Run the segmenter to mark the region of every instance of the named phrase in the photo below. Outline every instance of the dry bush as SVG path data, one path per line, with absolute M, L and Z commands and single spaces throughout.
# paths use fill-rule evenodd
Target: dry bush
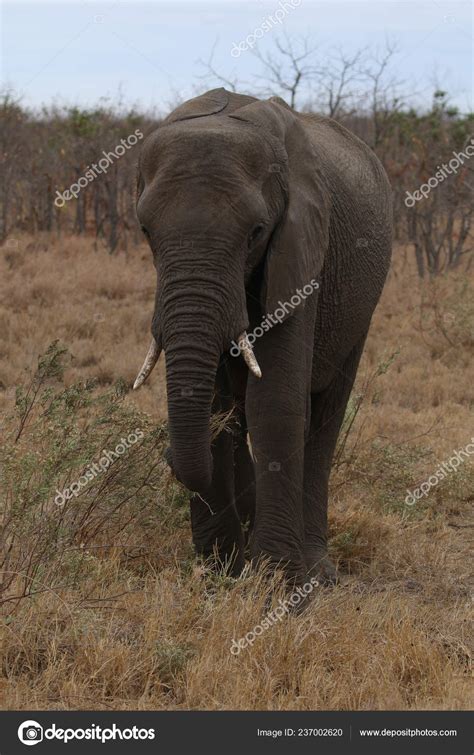
M 118 553 L 125 562 L 130 559 L 136 568 L 143 568 L 143 563 L 159 568 L 163 554 L 153 552 L 158 530 L 161 534 L 169 528 L 169 544 L 173 543 L 175 526 L 187 518 L 187 495 L 172 481 L 162 457 L 166 441 L 166 430 L 162 425 L 154 426 L 147 417 L 123 405 L 124 387 L 120 380 L 112 391 L 98 393 L 92 381 L 80 383 L 58 390 L 51 383 L 62 377 L 65 350 L 54 342 L 43 357 L 29 386 L 16 392 L 16 417 L 9 418 L 10 431 L 5 431 L 1 462 L 1 480 L 3 493 L 0 604 L 9 604 L 13 611 L 22 599 L 46 592 L 75 588 L 96 570 L 97 560 Z M 167 508 L 164 512 L 155 503 L 157 495 L 166 498 Z
M 248 633 L 283 595 L 281 582 L 246 573 L 238 580 L 208 572 L 193 560 L 186 493 L 174 482 L 162 460 L 165 439 L 162 365 L 139 394 L 127 392 L 146 347 L 154 292 L 150 261 L 140 248 L 136 255 L 111 257 L 74 238 L 62 243 L 24 237 L 2 257 L 2 331 L 11 335 L 2 345 L 1 404 L 4 409 L 1 494 L 2 554 L 2 670 L 0 678 L 0 707 L 14 709 L 82 708 L 143 709 L 195 708 L 208 709 L 458 709 L 470 706 L 469 676 L 471 599 L 468 537 L 472 507 L 473 469 L 468 459 L 414 507 L 404 506 L 405 496 L 473 435 L 466 414 L 473 401 L 470 382 L 472 302 L 464 273 L 454 272 L 435 282 L 420 282 L 413 261 L 399 252 L 374 320 L 346 418 L 331 483 L 330 550 L 340 567 L 341 584 L 333 590 L 316 589 L 306 611 L 273 625 L 236 657 L 230 651 L 232 641 Z M 82 475 L 84 469 L 138 427 L 145 436 L 64 506 L 56 506 L 54 496 Z M 72 350 L 71 360 L 58 344 L 46 347 L 58 337 Z

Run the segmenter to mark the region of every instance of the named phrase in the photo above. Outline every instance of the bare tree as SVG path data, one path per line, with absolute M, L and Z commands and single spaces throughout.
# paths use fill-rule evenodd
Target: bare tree
M 375 148 L 379 146 L 385 134 L 388 125 L 394 113 L 400 110 L 403 103 L 401 98 L 398 94 L 398 89 L 402 82 L 393 77 L 387 78 L 393 58 L 398 52 L 397 46 L 394 42 L 387 40 L 384 49 L 376 51 L 374 55 L 369 59 L 368 64 L 363 70 L 363 74 L 369 85 L 367 92 L 369 99 L 373 130 L 372 139 L 372 146 Z
M 347 55 L 339 48 L 330 59 L 330 65 L 326 65 L 322 71 L 318 81 L 320 92 L 320 104 L 323 112 L 332 118 L 337 119 L 352 113 L 357 109 L 354 100 L 354 85 L 363 82 L 364 76 L 362 69 L 366 47 L 357 51 L 352 55 Z
M 274 43 L 279 55 L 268 53 L 262 53 L 257 47 L 253 52 L 254 56 L 260 61 L 264 72 L 255 76 L 256 80 L 265 82 L 264 91 L 271 95 L 285 95 L 291 107 L 295 107 L 298 94 L 300 93 L 302 85 L 322 74 L 322 70 L 311 63 L 317 48 L 310 46 L 308 37 L 303 37 L 293 42 L 285 33 L 283 41 L 277 38 Z
M 200 58 L 197 63 L 205 68 L 205 73 L 197 77 L 198 79 L 205 80 L 216 80 L 235 93 L 241 86 L 239 80 L 236 76 L 232 76 L 232 78 L 226 77 L 219 73 L 214 66 L 214 56 L 217 44 L 218 44 L 218 39 L 216 39 L 212 47 L 208 60 L 204 61 Z
M 435 188 L 432 193 L 407 211 L 409 238 L 414 247 L 419 277 L 424 277 L 426 269 L 431 277 L 450 269 L 459 267 L 461 263 L 472 251 L 472 245 L 469 245 L 470 234 L 474 226 L 474 189 L 469 180 L 470 169 L 465 167 L 447 182 Z

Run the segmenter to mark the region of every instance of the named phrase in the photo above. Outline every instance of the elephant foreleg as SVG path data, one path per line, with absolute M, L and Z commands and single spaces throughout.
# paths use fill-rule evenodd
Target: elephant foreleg
M 256 353 L 263 375 L 261 381 L 249 376 L 246 400 L 246 413 L 250 438 L 255 459 L 256 503 L 255 525 L 250 541 L 250 549 L 253 560 L 268 559 L 272 565 L 280 565 L 285 571 L 290 581 L 300 584 L 304 582 L 306 568 L 303 554 L 304 536 L 302 501 L 305 421 L 307 404 L 307 375 L 304 369 L 292 368 L 301 362 L 301 343 L 304 332 L 301 316 L 297 312 L 293 317 L 271 330 L 256 346 Z

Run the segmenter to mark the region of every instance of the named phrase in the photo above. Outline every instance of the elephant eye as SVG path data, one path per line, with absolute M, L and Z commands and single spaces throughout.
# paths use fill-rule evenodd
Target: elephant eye
M 149 241 L 150 237 L 149 233 L 146 228 L 142 225 L 141 226 L 141 230 L 144 235 Z
M 256 225 L 252 231 L 249 236 L 249 245 L 251 245 L 255 243 L 261 236 L 265 226 L 261 223 Z

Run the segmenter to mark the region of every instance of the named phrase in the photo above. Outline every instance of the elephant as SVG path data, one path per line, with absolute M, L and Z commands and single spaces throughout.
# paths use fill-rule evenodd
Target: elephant
M 338 437 L 372 317 L 388 274 L 392 242 L 392 194 L 384 169 L 371 149 L 342 125 L 322 115 L 296 112 L 277 96 L 264 100 L 218 88 L 182 103 L 143 140 L 138 161 L 136 213 L 151 251 L 157 279 L 150 349 L 133 387 L 138 388 L 148 377 L 163 350 L 165 354 L 170 446 L 168 460 L 175 476 L 190 492 L 190 514 L 193 542 L 198 556 L 224 566 L 232 576 L 240 575 L 248 557 L 257 567 L 263 562 L 281 570 L 290 584 L 299 585 L 314 577 L 332 584 L 338 575 L 328 552 L 328 480 Z M 231 417 L 215 430 L 215 415 Z

